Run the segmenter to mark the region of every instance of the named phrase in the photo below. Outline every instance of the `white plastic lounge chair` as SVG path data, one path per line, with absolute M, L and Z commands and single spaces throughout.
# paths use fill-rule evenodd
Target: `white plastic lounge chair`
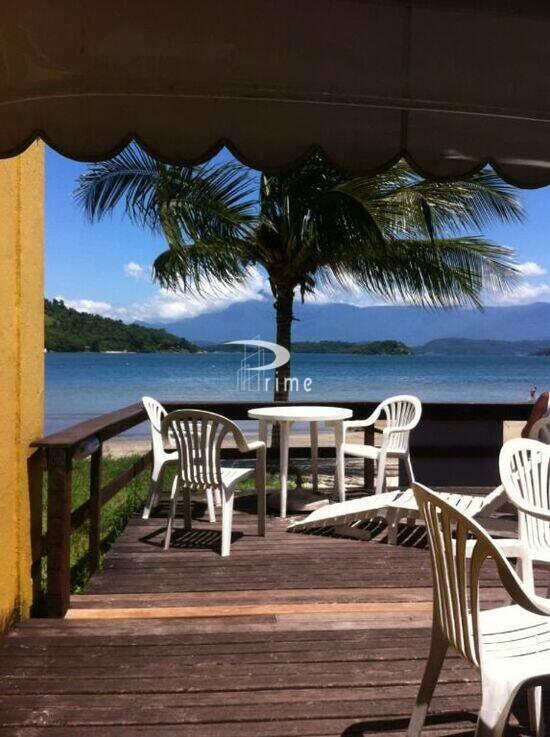
M 528 681 L 539 681 L 550 675 L 550 602 L 532 594 L 520 580 L 491 538 L 480 525 L 426 487 L 415 483 L 413 487 L 417 504 L 425 519 L 433 571 L 433 597 L 434 603 L 431 648 L 408 729 L 408 737 L 419 737 L 446 653 L 450 647 L 480 671 L 482 696 L 475 737 L 502 737 L 514 699 L 520 688 Z M 480 570 L 488 557 L 495 561 L 503 585 L 514 605 L 480 611 L 479 590 Z M 532 702 L 532 727 L 540 734 L 542 727 L 541 704 Z
M 306 517 L 291 524 L 288 529 L 292 531 L 299 531 L 334 526 L 345 534 L 353 536 L 354 529 L 351 525 L 379 517 L 385 518 L 388 524 L 388 543 L 396 544 L 399 521 L 404 518 L 411 520 L 422 518 L 413 491 L 410 489 L 402 491 L 397 490 L 368 496 L 329 505 L 315 510 Z M 489 514 L 497 509 L 506 501 L 503 487 L 499 486 L 486 496 L 449 493 L 441 494 L 441 497 L 458 510 L 472 517 L 484 514 Z M 356 537 L 366 537 L 358 529 Z
M 192 526 L 191 509 L 191 494 L 206 493 L 210 519 L 214 518 L 213 492 L 220 491 L 222 511 L 222 535 L 221 554 L 224 558 L 230 554 L 233 506 L 237 486 L 246 479 L 255 475 L 258 501 L 258 535 L 265 536 L 266 504 L 266 447 L 263 441 L 248 442 L 239 427 L 225 417 L 210 412 L 183 409 L 167 414 L 161 422 L 162 437 L 166 443 L 170 436 L 174 438 L 178 456 L 177 471 L 171 494 L 164 550 L 169 548 L 175 517 L 178 494 L 184 498 L 184 529 L 190 530 Z M 238 449 L 242 454 L 256 451 L 256 468 L 237 468 L 221 465 L 221 450 L 224 439 L 231 434 Z
M 163 406 L 156 400 L 150 397 L 144 396 L 142 402 L 149 418 L 152 440 L 153 460 L 150 485 L 150 493 L 142 514 L 143 519 L 148 519 L 152 510 L 158 502 L 159 496 L 162 489 L 162 482 L 165 470 L 168 465 L 177 463 L 177 455 L 173 439 L 165 446 L 161 434 L 161 423 L 167 412 Z
M 344 441 L 340 449 L 343 456 L 353 456 L 376 461 L 377 467 L 375 490 L 378 495 L 385 489 L 385 474 L 387 458 L 395 458 L 403 460 L 410 484 L 414 481 L 414 477 L 409 450 L 409 441 L 410 431 L 418 425 L 422 412 L 422 406 L 420 401 L 416 396 L 400 395 L 385 399 L 366 420 L 351 420 L 343 423 Z M 349 430 L 368 427 L 381 418 L 386 419 L 381 447 L 346 442 L 346 434 Z

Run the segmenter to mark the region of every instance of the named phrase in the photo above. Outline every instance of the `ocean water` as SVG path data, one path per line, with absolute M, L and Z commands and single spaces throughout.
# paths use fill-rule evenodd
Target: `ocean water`
M 550 387 L 550 357 L 522 356 L 374 356 L 323 354 L 295 354 L 292 359 L 292 376 L 298 379 L 299 389 L 291 398 L 298 401 L 324 400 L 336 403 L 343 400 L 376 401 L 393 394 L 412 393 L 424 401 L 475 402 L 524 402 L 529 400 L 529 388 L 535 383 L 539 392 Z M 45 357 L 46 371 L 46 432 L 53 432 L 69 425 L 138 401 L 144 394 L 166 399 L 197 401 L 256 401 L 260 404 L 271 400 L 272 388 L 252 386 L 247 390 L 239 389 L 237 378 L 241 357 L 240 353 L 158 354 L 47 353 Z M 305 379 L 311 380 L 311 392 L 304 391 Z M 146 427 L 134 429 L 134 434 L 145 434 Z

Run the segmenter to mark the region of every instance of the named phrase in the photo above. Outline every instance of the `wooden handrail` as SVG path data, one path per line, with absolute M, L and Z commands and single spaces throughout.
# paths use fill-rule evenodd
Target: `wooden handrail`
M 41 560 L 47 557 L 47 609 L 50 616 L 63 616 L 68 609 L 70 597 L 70 534 L 89 520 L 89 571 L 95 571 L 99 563 L 101 543 L 100 534 L 100 509 L 151 463 L 151 451 L 105 485 L 101 483 L 102 448 L 105 442 L 146 421 L 146 414 L 141 404 L 136 403 L 70 427 L 32 442 L 48 478 L 47 530 L 43 530 L 41 518 L 32 520 L 33 552 L 32 574 L 35 594 L 40 590 Z M 493 483 L 493 477 L 498 473 L 497 458 L 502 439 L 502 423 L 506 420 L 526 420 L 533 405 L 525 403 L 478 404 L 474 403 L 424 403 L 421 423 L 413 435 L 411 445 L 418 477 L 428 483 L 439 483 L 426 464 L 439 465 L 448 484 L 459 482 L 452 475 L 461 462 L 465 468 L 474 464 L 487 483 Z M 260 406 L 277 406 L 284 403 L 266 402 L 190 402 L 169 400 L 162 402 L 169 411 L 182 408 L 210 410 L 236 421 L 248 420 L 248 410 Z M 72 512 L 72 460 L 91 456 L 90 471 L 90 498 Z M 341 406 L 351 409 L 356 418 L 369 416 L 379 402 L 374 401 L 312 402 L 287 403 L 287 404 Z M 372 487 L 372 464 L 364 462 L 365 485 Z M 309 457 L 309 448 L 290 448 L 291 457 Z M 364 428 L 364 442 L 373 443 L 373 428 Z M 333 448 L 319 447 L 319 457 L 333 456 Z M 236 449 L 229 448 L 223 450 L 227 458 L 237 457 Z M 268 454 L 273 459 L 276 449 L 270 448 Z M 39 492 L 31 489 L 31 495 L 36 498 Z

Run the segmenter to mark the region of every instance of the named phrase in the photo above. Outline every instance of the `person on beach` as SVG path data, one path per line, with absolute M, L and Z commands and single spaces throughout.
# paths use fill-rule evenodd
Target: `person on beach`
M 537 388 L 537 386 L 536 385 L 532 385 L 530 389 L 530 397 L 531 401 L 534 401 L 535 399 Z
M 539 420 L 545 417 L 550 417 L 550 394 L 547 390 L 540 395 L 533 406 L 529 419 L 523 429 L 521 434 L 523 438 L 529 438 L 533 427 Z

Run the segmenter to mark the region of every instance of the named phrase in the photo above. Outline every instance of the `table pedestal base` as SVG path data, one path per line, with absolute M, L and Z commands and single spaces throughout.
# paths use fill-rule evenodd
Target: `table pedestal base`
M 297 488 L 293 490 L 289 490 L 287 497 L 287 513 L 304 513 L 309 512 L 326 505 L 330 503 L 329 499 L 317 493 L 301 488 Z M 268 496 L 268 505 L 271 509 L 280 510 L 280 493 L 276 491 Z

